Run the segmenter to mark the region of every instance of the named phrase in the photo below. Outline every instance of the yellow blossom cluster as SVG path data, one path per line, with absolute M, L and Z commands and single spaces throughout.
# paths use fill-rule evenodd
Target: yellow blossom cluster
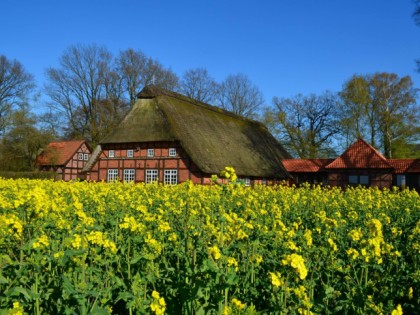
M 398 314 L 415 309 L 418 305 L 416 278 L 419 274 L 418 257 L 420 250 L 420 198 L 417 191 L 355 188 L 343 189 L 306 185 L 299 187 L 255 185 L 251 188 L 238 185 L 194 185 L 190 182 L 177 185 L 70 182 L 31 180 L 0 180 L 0 303 L 7 311 L 16 313 L 38 309 L 47 314 L 82 313 L 91 312 L 106 313 L 112 309 L 128 313 L 179 314 L 188 310 L 190 314 L 203 312 L 233 314 L 283 313 L 288 314 L 359 313 Z M 236 177 L 232 168 L 225 168 L 225 182 Z M 55 304 L 46 292 L 62 292 Z M 381 289 L 386 287 L 386 299 Z
M 151 302 L 150 307 L 152 311 L 153 312 L 157 315 L 161 315 L 165 314 L 166 307 L 166 303 L 164 298 L 160 296 L 160 295 L 157 291 L 153 291 L 152 294 L 153 301 Z
M 299 277 L 301 280 L 305 279 L 308 273 L 308 271 L 305 265 L 305 261 L 303 257 L 301 255 L 293 253 L 293 254 L 288 255 L 282 260 L 282 264 L 285 265 L 289 265 L 294 268 L 297 273 L 298 273 Z

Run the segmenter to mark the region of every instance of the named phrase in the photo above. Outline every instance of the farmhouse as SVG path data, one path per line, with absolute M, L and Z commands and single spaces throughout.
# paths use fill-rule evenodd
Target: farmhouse
M 35 164 L 40 171 L 51 171 L 58 174 L 58 178 L 67 181 L 80 178 L 80 172 L 86 164 L 89 159 L 92 151 L 84 140 L 76 140 L 74 141 L 51 142 L 37 157 Z
M 344 187 L 354 185 L 361 185 L 382 188 L 390 188 L 391 186 L 408 187 L 420 190 L 420 159 L 386 159 L 382 154 L 369 144 L 360 138 L 354 143 L 341 155 L 335 159 L 285 159 L 282 162 L 287 171 L 291 174 L 295 183 L 299 184 L 304 182 L 326 184 L 332 186 L 337 186 Z
M 171 184 L 181 183 L 190 180 L 194 183 L 208 184 L 212 174 L 218 174 L 227 166 L 233 167 L 240 179 L 244 180 L 246 184 L 262 183 L 273 184 L 290 178 L 280 161 L 291 157 L 261 123 L 242 117 L 216 107 L 205 104 L 179 94 L 152 86 L 148 86 L 139 93 L 137 101 L 118 127 L 100 142 L 83 170 L 87 180 L 104 181 L 144 182 L 148 183 L 156 181 Z

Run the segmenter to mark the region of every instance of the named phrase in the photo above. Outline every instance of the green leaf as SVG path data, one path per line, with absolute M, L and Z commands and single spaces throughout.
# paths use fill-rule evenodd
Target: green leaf
M 27 301 L 31 301 L 33 298 L 33 292 L 25 288 L 21 287 L 14 287 L 10 289 L 5 293 L 7 297 L 8 296 L 18 296 L 21 294 L 24 296 Z

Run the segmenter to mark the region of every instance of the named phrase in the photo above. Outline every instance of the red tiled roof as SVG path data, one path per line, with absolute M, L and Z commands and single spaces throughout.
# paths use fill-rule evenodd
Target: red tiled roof
M 76 140 L 72 141 L 53 142 L 49 144 L 45 150 L 37 157 L 36 162 L 37 165 L 53 165 L 58 166 L 65 165 L 72 157 L 80 147 L 85 141 L 83 140 Z
M 283 159 L 282 162 L 285 168 L 288 172 L 295 173 L 305 173 L 318 172 L 327 165 L 335 159 Z
M 353 144 L 340 156 L 331 163 L 325 167 L 328 169 L 356 168 L 371 169 L 376 169 L 381 168 L 392 169 L 393 167 L 383 155 L 372 146 L 363 140 L 359 139 Z
M 420 173 L 420 159 L 389 159 L 388 162 L 394 167 L 395 171 L 395 173 Z

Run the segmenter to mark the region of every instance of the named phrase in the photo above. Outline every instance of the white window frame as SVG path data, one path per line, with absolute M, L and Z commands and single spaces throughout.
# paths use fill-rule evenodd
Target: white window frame
M 245 177 L 244 180 L 244 185 L 247 186 L 251 186 L 251 179 L 249 177 Z
M 170 185 L 178 184 L 178 170 L 174 169 L 165 169 L 164 172 L 164 184 L 172 184 Z
M 176 157 L 177 155 L 176 148 L 169 148 L 169 154 L 168 152 L 169 157 Z
M 88 161 L 89 159 L 89 154 L 85 153 L 84 155 L 83 153 L 83 159 L 84 161 Z
M 135 180 L 135 169 L 124 169 L 123 174 L 123 181 L 127 183 L 130 182 L 134 182 Z
M 84 155 L 82 154 L 84 153 L 78 153 L 78 160 L 83 160 Z
M 154 157 L 155 155 L 154 149 L 150 148 L 148 149 L 147 150 L 147 157 Z
M 145 174 L 145 182 L 146 184 L 159 181 L 158 180 L 158 169 L 146 169 Z
M 128 149 L 127 152 L 127 157 L 131 157 L 130 158 L 134 156 L 134 150 L 132 149 Z
M 107 182 L 119 181 L 119 170 L 117 169 L 108 169 L 107 174 Z
M 110 158 L 114 158 L 115 156 L 115 151 L 113 150 L 109 150 L 108 157 Z

